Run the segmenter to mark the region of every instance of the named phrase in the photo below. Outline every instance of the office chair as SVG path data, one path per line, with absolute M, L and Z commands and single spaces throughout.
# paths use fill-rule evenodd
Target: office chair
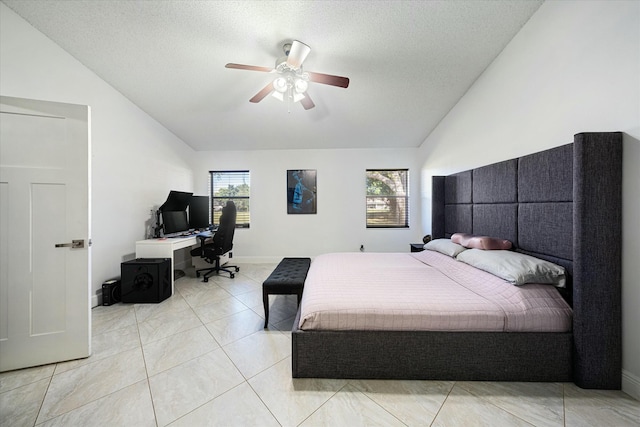
M 215 232 L 210 243 L 206 243 L 207 237 L 198 236 L 201 244 L 199 248 L 194 249 L 190 252 L 192 256 L 199 256 L 209 263 L 214 265 L 213 267 L 195 270 L 198 278 L 204 271 L 203 278 L 203 282 L 208 282 L 208 278 L 213 274 L 217 274 L 221 271 L 229 273 L 231 278 L 235 277 L 233 269 L 238 272 L 240 267 L 226 264 L 223 268 L 220 264 L 220 259 L 222 255 L 229 253 L 229 258 L 232 257 L 231 249 L 233 248 L 233 239 L 236 222 L 236 205 L 231 201 L 227 201 L 226 206 L 223 207 L 218 228 Z

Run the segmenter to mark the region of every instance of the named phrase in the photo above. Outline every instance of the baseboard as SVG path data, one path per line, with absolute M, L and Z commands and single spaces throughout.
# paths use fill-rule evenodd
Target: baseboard
M 96 294 L 94 294 L 91 299 L 91 308 L 94 308 L 98 306 L 101 302 L 98 295 Z
M 636 399 L 640 401 L 640 377 L 636 376 L 630 372 L 622 369 L 622 391 Z

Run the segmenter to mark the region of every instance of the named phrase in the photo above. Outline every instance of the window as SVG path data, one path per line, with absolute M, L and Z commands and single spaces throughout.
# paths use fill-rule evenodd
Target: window
M 380 170 L 367 169 L 366 174 L 366 228 L 409 228 L 409 190 L 408 169 Z
M 250 171 L 210 171 L 211 204 L 213 213 L 213 223 L 218 225 L 222 209 L 229 200 L 233 201 L 237 208 L 236 228 L 249 228 L 250 224 Z

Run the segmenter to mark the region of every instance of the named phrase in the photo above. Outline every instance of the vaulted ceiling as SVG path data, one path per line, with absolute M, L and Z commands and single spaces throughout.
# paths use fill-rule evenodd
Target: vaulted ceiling
M 418 147 L 541 5 L 542 1 L 384 1 L 188 1 L 167 0 L 119 1 L 112 0 L 44 1 L 2 0 L 3 2 L 195 150 L 248 149 Z M 273 67 L 277 58 L 283 56 L 282 44 L 297 39 L 312 47 L 303 70 L 348 77 L 351 85 L 346 89 L 311 82 L 307 92 L 317 107 L 306 111 L 298 102 L 289 106 L 269 95 L 258 104 L 248 100 L 275 78 L 274 74 L 224 68 L 227 62 Z

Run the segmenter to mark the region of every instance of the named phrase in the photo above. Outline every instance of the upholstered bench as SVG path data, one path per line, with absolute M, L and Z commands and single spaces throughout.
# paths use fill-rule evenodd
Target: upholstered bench
M 310 266 L 311 258 L 284 258 L 270 275 L 263 283 L 263 299 L 265 318 L 265 322 L 264 327 L 267 328 L 269 313 L 269 295 L 281 295 L 296 294 L 299 305 L 301 299 L 305 280 Z

